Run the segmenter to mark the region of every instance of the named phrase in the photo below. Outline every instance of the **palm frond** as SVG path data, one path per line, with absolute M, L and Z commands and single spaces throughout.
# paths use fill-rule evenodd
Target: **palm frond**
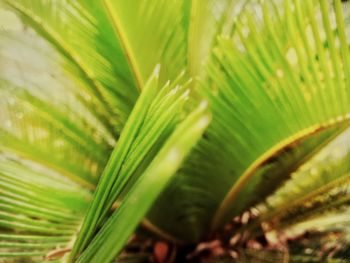
M 115 141 L 112 135 L 101 121 L 93 114 L 91 104 L 86 98 L 87 94 L 66 77 L 66 73 L 60 70 L 61 59 L 54 51 L 30 32 L 2 32 L 0 36 L 0 102 L 1 106 L 0 121 L 0 211 L 0 258 L 39 261 L 45 257 L 49 259 L 60 258 L 71 249 L 71 241 L 74 237 L 91 198 L 91 194 L 87 189 L 93 189 Z
M 110 208 L 117 199 L 123 198 L 124 193 L 128 193 L 128 190 L 134 183 L 151 161 L 166 139 L 170 135 L 176 124 L 181 118 L 180 114 L 188 95 L 187 83 L 180 85 L 179 81 L 183 81 L 181 75 L 176 84 L 172 84 L 168 83 L 159 90 L 158 77 L 159 79 L 159 65 L 153 75 L 147 83 L 130 116 L 124 128 L 117 146 L 113 152 L 101 178 L 92 203 L 84 221 L 73 251 L 73 257 L 82 251 L 90 241 L 98 225 L 104 221 Z
M 342 121 L 348 112 L 346 99 L 347 67 L 349 52 L 347 47 L 348 43 L 341 37 L 344 33 L 342 25 L 338 23 L 338 34 L 339 48 L 335 48 L 335 40 L 329 22 L 329 9 L 327 1 L 319 1 L 319 6 L 312 1 L 303 2 L 297 1 L 284 1 L 284 19 L 276 18 L 278 22 L 274 24 L 277 29 L 273 28 L 267 5 L 262 6 L 262 13 L 265 19 L 266 26 L 259 30 L 254 24 L 252 17 L 248 12 L 246 16 L 247 22 L 237 29 L 237 33 L 245 51 L 237 50 L 236 57 L 242 56 L 243 64 L 246 58 L 256 62 L 257 68 L 251 70 L 252 78 L 260 78 L 262 97 L 255 106 L 257 112 L 253 115 L 257 120 L 252 119 L 252 110 L 244 111 L 241 107 L 240 120 L 250 120 L 243 123 L 239 123 L 237 129 L 243 129 L 251 131 L 259 130 L 259 138 L 254 142 L 256 155 L 258 147 L 268 147 L 261 151 L 262 155 L 254 157 L 244 165 L 249 158 L 249 151 L 246 158 L 238 163 L 236 167 L 243 165 L 238 178 L 220 206 L 214 221 L 214 226 L 222 220 L 226 211 L 234 209 L 232 201 L 237 198 L 241 199 L 245 193 L 244 189 L 247 182 L 251 178 L 256 167 L 260 165 L 271 153 L 302 136 L 332 123 Z M 313 39 L 306 39 L 303 33 L 307 26 L 315 25 L 315 17 L 318 13 L 317 8 L 321 9 L 323 24 L 314 30 Z M 321 36 L 315 32 L 325 30 L 328 46 L 324 47 L 317 46 Z M 218 59 L 222 64 L 227 63 L 224 54 L 228 57 L 234 53 L 230 51 L 217 54 Z M 235 104 L 245 103 L 249 104 L 253 96 L 258 96 L 256 92 L 249 95 L 247 101 L 241 96 Z M 242 150 L 234 151 L 242 153 L 247 146 L 247 142 L 237 140 L 236 149 L 239 145 Z M 277 53 L 269 55 L 267 45 L 275 45 Z M 262 33 L 265 37 L 266 45 L 262 39 L 256 47 L 252 42 L 257 40 Z M 314 83 L 320 83 L 320 75 L 326 80 L 322 85 L 316 87 Z M 261 137 L 265 131 L 275 138 L 269 142 L 268 135 Z M 278 127 L 274 127 L 275 133 L 270 133 L 274 123 L 279 123 Z M 285 38 L 281 35 L 277 37 L 273 34 L 285 34 L 286 31 L 289 38 Z M 243 34 L 243 28 L 250 31 L 246 38 Z M 288 57 L 290 52 L 295 52 L 294 60 Z M 264 110 L 263 115 L 259 114 L 259 103 Z M 341 11 L 334 13 L 342 21 Z M 332 59 L 327 64 L 325 58 L 326 54 Z M 249 85 L 248 80 L 243 79 L 240 83 Z M 236 81 L 235 77 L 230 77 L 227 73 L 226 78 Z M 278 62 L 272 58 L 275 55 L 279 58 Z M 250 91 L 245 88 L 244 92 L 248 95 Z M 328 106 L 326 113 L 324 106 L 326 102 Z M 261 64 L 259 57 L 266 63 Z M 319 56 L 319 60 L 315 60 L 315 56 Z M 311 43 L 316 43 L 313 49 Z M 338 6 L 341 2 L 335 1 Z M 235 64 L 231 60 L 230 65 Z M 231 69 L 226 70 L 233 73 Z M 260 142 L 263 137 L 264 142 Z
M 169 79 L 173 80 L 186 67 L 186 41 L 185 28 L 182 24 L 183 18 L 186 14 L 182 14 L 186 4 L 185 1 L 167 1 L 161 0 L 150 2 L 128 1 L 113 1 L 105 0 L 104 3 L 113 23 L 113 25 L 128 58 L 139 86 L 141 89 L 157 63 L 161 63 L 162 67 L 160 75 L 161 83 L 163 83 Z
M 128 69 L 121 66 L 127 65 L 122 55 L 118 57 L 121 61 L 118 68 L 116 61 L 112 60 L 111 51 L 117 55 L 121 53 L 118 43 L 113 43 L 113 38 L 109 38 L 113 44 L 105 41 L 101 36 L 105 35 L 105 32 L 101 32 L 101 28 L 99 23 L 103 23 L 103 20 L 91 16 L 84 6 L 70 1 L 38 1 L 33 4 L 31 1 L 24 0 L 22 1 L 6 1 L 7 4 L 20 15 L 24 22 L 28 24 L 42 36 L 47 39 L 66 60 L 68 66 L 67 72 L 71 74 L 73 78 L 77 79 L 93 99 L 103 102 L 101 109 L 100 105 L 96 109 L 101 120 L 105 120 L 105 124 L 113 134 L 118 134 L 117 127 L 120 131 L 121 127 L 132 107 L 137 95 L 137 91 L 132 82 L 130 84 L 130 76 L 121 74 L 128 74 Z M 120 119 L 112 118 L 113 114 L 117 114 Z
M 206 113 L 207 107 L 206 102 L 198 107 L 198 109 L 194 111 L 182 122 L 178 126 L 168 139 L 147 168 L 137 181 L 131 188 L 123 199 L 121 206 L 116 210 L 78 260 L 78 262 L 86 262 L 99 260 L 107 262 L 113 260 L 121 250 L 132 233 L 160 193 L 165 187 L 182 163 L 184 159 L 195 144 L 199 139 L 210 121 L 210 116 Z M 99 246 L 102 242 L 105 246 Z
M 349 151 L 346 142 L 348 132 L 346 132 L 323 150 L 321 153 L 308 163 L 301 167 L 299 171 L 295 173 L 291 179 L 273 195 L 267 199 L 267 206 L 262 211 L 261 220 L 266 221 L 273 221 L 280 222 L 273 228 L 285 228 L 291 225 L 321 217 L 332 215 L 336 218 L 333 213 L 335 212 L 339 213 L 348 207 L 349 201 L 348 193 L 349 185 Z M 318 224 L 313 226 L 319 227 L 322 225 Z
M 2 107 L 0 132 L 2 139 L 0 145 L 2 151 L 11 152 L 22 157 L 33 160 L 53 168 L 80 183 L 93 188 L 97 180 L 97 176 L 107 161 L 106 155 L 110 152 L 114 139 L 101 122 L 95 118 L 82 96 L 85 96 L 74 89 L 74 83 L 67 80 L 62 83 L 63 73 L 56 69 L 54 59 L 49 58 L 43 59 L 43 50 L 50 51 L 39 43 L 35 44 L 35 37 L 21 37 L 17 34 L 2 33 L 1 38 L 1 61 L 4 68 L 1 72 L 1 101 Z M 32 47 L 26 46 L 20 39 L 32 41 Z M 20 49 L 33 57 L 27 57 L 15 50 Z M 30 60 L 36 58 L 38 62 L 36 66 L 30 65 Z M 55 90 L 48 94 L 48 85 Z M 12 45 L 5 45 L 6 41 L 10 41 Z M 31 73 L 35 71 L 35 77 Z M 18 41 L 13 40 L 14 36 Z M 71 158 L 66 159 L 67 155 Z
M 145 225 L 155 232 L 173 241 L 195 242 L 208 238 L 231 218 L 248 210 L 273 193 L 257 222 L 270 222 L 274 229 L 285 229 L 311 219 L 320 221 L 333 213 L 346 210 L 350 200 L 348 196 L 349 180 L 348 154 L 339 161 L 313 162 L 323 148 L 330 150 L 328 143 L 349 125 L 350 54 L 347 21 L 344 17 L 341 0 L 297 0 L 249 1 L 241 0 L 177 1 L 67 0 L 57 1 L 1 0 L 35 31 L 26 29 L 22 34 L 0 33 L 0 209 L 0 256 L 16 256 L 59 258 L 73 247 L 68 261 L 112 261 L 147 212 Z M 200 141 L 200 138 L 210 119 L 206 107 L 193 108 L 204 98 L 209 101 L 213 120 Z M 313 167 L 305 171 L 299 169 L 303 164 Z M 90 191 L 98 185 L 92 199 Z M 38 35 L 51 45 L 46 45 Z
M 159 200 L 149 218 L 155 224 L 165 231 L 184 239 L 195 241 L 202 237 L 210 227 L 214 230 L 220 227 L 224 222 L 248 209 L 254 197 L 252 193 L 265 191 L 264 189 L 274 189 L 275 181 L 265 181 L 260 186 L 264 188 L 258 189 L 259 185 L 254 185 L 255 171 L 277 153 L 296 142 L 302 139 L 343 122 L 347 123 L 348 115 L 347 91 L 348 61 L 349 55 L 348 44 L 344 37 L 345 30 L 342 24 L 343 19 L 339 1 L 334 1 L 335 11 L 331 10 L 327 1 L 285 1 L 254 3 L 254 8 L 246 8 L 234 24 L 235 29 L 230 37 L 224 35 L 218 39 L 218 43 L 213 52 L 213 56 L 208 67 L 209 76 L 208 85 L 203 84 L 203 93 L 210 99 L 213 116 L 213 121 L 196 151 L 188 161 L 168 190 Z M 337 18 L 335 23 L 327 23 L 331 15 Z M 207 216 L 215 214 L 211 223 Z M 183 196 L 180 202 L 176 196 Z M 173 230 L 175 224 L 180 226 Z
M 345 127 L 336 127 L 327 129 L 300 141 L 296 141 L 288 147 L 285 147 L 282 151 L 271 157 L 254 172 L 255 174 L 253 178 L 247 183 L 247 189 L 245 193 L 246 197 L 244 207 L 253 207 L 258 204 L 263 200 L 264 200 L 282 186 L 284 182 L 290 178 L 292 174 L 300 168 L 303 164 L 307 162 L 321 151 L 342 132 L 349 126 L 345 125 Z M 241 205 L 236 203 L 236 210 L 245 209 L 238 207 Z
M 0 197 L 0 206 L 1 210 L 0 215 L 0 258 L 7 257 L 37 257 L 42 258 L 51 251 L 56 249 L 69 247 L 69 242 L 74 235 L 91 197 L 89 192 L 77 185 L 67 180 L 55 172 L 39 166 L 35 163 L 2 157 L 0 161 L 0 179 L 1 184 Z

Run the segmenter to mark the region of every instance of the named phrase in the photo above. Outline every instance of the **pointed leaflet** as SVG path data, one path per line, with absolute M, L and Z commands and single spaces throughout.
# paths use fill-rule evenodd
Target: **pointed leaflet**
M 97 227 L 98 220 L 103 209 L 108 199 L 108 196 L 115 180 L 118 175 L 125 158 L 129 151 L 132 143 L 134 140 L 141 125 L 150 103 L 156 92 L 157 88 L 157 79 L 159 72 L 159 67 L 154 73 L 147 84 L 145 89 L 138 100 L 123 130 L 117 146 L 111 155 L 107 165 L 104 170 L 95 192 L 93 200 L 86 215 L 72 252 L 71 257 L 73 258 L 81 252 L 91 239 Z
M 110 262 L 117 256 L 138 224 L 159 194 L 165 187 L 180 166 L 182 162 L 189 152 L 199 139 L 210 121 L 210 117 L 206 112 L 207 107 L 206 103 L 199 105 L 197 110 L 193 111 L 183 122 L 182 121 L 160 150 L 154 159 L 145 171 L 131 188 L 123 200 L 121 206 L 115 211 L 111 217 L 98 233 L 95 238 L 79 258 L 78 262 L 89 262 L 93 261 Z
M 93 202 L 85 219 L 74 249 L 72 253 L 72 257 L 81 252 L 91 239 L 98 225 L 106 219 L 109 210 L 117 199 L 122 197 L 123 190 L 126 194 L 128 185 L 133 183 L 148 165 L 180 119 L 183 104 L 188 97 L 187 84 L 181 85 L 171 84 L 167 83 L 158 93 L 158 83 L 159 65 L 150 79 L 147 83 L 131 114 L 123 131 L 117 146 L 112 154 L 99 183 Z M 181 75 L 177 82 L 181 80 Z

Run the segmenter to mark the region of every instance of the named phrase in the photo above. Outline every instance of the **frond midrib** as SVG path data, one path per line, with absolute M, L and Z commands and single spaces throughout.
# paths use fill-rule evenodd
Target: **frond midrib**
M 334 126 L 350 122 L 350 116 L 346 116 L 341 120 L 331 120 L 327 123 L 320 125 L 318 124 L 303 130 L 283 140 L 279 143 L 274 146 L 264 153 L 251 164 L 234 183 L 219 206 L 213 217 L 211 228 L 212 232 L 218 229 L 221 224 L 223 219 L 228 212 L 231 203 L 235 202 L 235 200 L 238 194 L 245 186 L 254 175 L 256 170 L 270 158 L 270 157 L 275 155 L 282 150 L 287 146 L 292 144 L 297 141 L 310 136 L 318 132 Z
M 113 28 L 119 39 L 122 47 L 123 47 L 125 54 L 133 73 L 137 84 L 138 90 L 142 90 L 143 87 L 145 83 L 141 73 L 134 53 L 133 52 L 130 44 L 118 18 L 111 10 L 113 10 L 113 6 L 111 4 L 109 0 L 102 0 L 102 2 L 105 7 L 106 12 L 109 16 L 112 23 Z
M 322 194 L 327 192 L 335 187 L 339 185 L 345 184 L 350 182 L 350 173 L 348 173 L 335 180 L 331 181 L 327 183 L 321 187 L 314 190 L 306 194 L 306 195 L 291 201 L 275 210 L 263 216 L 262 215 L 261 221 L 263 221 L 269 218 L 274 217 L 279 217 L 293 207 L 296 207 L 301 205 L 311 200 L 315 197 Z

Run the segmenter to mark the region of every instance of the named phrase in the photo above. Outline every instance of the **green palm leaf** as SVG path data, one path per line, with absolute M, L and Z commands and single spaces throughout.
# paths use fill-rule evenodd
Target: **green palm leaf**
M 141 89 L 148 78 L 156 63 L 163 64 L 161 76 L 163 80 L 173 79 L 183 70 L 186 61 L 185 59 L 186 55 L 183 45 L 185 38 L 184 30 L 181 25 L 182 19 L 183 1 L 154 1 L 151 5 L 147 2 L 129 1 L 113 1 L 105 0 L 104 3 L 113 23 L 115 30 L 119 37 L 128 58 L 136 79 Z M 155 27 L 158 30 L 152 32 Z
M 239 215 L 251 205 L 254 194 L 273 187 L 276 181 L 266 182 L 257 189 L 254 185 L 255 171 L 279 151 L 301 139 L 346 120 L 348 109 L 346 90 L 347 74 L 348 43 L 341 36 L 345 34 L 341 21 L 343 21 L 339 1 L 335 1 L 338 34 L 334 37 L 327 18 L 330 13 L 326 1 L 283 1 L 284 5 L 273 3 L 255 4 L 255 10 L 260 13 L 261 21 L 257 21 L 249 11 L 243 12 L 235 25 L 235 31 L 231 37 L 221 37 L 208 68 L 210 80 L 208 85 L 203 87 L 203 92 L 210 98 L 213 114 L 213 121 L 196 151 L 182 170 L 178 182 L 174 182 L 156 205 L 153 211 L 163 211 L 161 215 L 156 212 L 149 214 L 150 221 L 179 238 L 195 241 L 202 237 L 210 226 L 214 231 L 235 215 Z M 173 225 L 180 220 L 182 226 L 172 231 Z M 171 196 L 186 196 L 181 203 Z M 311 34 L 305 40 L 303 33 L 307 28 Z M 325 22 L 320 24 L 316 20 L 320 15 Z M 181 209 L 173 209 L 168 207 L 181 207 Z M 284 180 L 286 175 L 276 180 Z M 322 44 L 326 39 L 329 45 Z M 326 56 L 330 56 L 330 60 L 326 60 Z M 214 214 L 213 219 L 207 217 Z M 205 163 L 201 160 L 211 160 Z M 187 229 L 182 232 L 179 228 Z M 337 39 L 338 46 L 334 46 Z
M 112 261 L 121 250 L 129 237 L 159 194 L 164 188 L 181 164 L 183 160 L 196 142 L 201 136 L 210 121 L 209 115 L 205 113 L 207 106 L 205 102 L 196 110 L 191 113 L 176 129 L 166 142 L 144 173 L 128 192 L 119 208 L 114 213 L 94 239 L 78 261 L 79 262 L 99 261 L 104 262 Z M 110 245 L 100 247 L 101 243 Z
M 159 66 L 146 85 L 131 114 L 118 143 L 118 147 L 113 152 L 103 174 L 96 191 L 95 196 L 78 237 L 73 254 L 73 256 L 81 252 L 91 239 L 97 227 L 106 217 L 108 211 L 116 200 L 122 197 L 123 191 L 128 194 L 128 188 L 132 187 L 140 173 L 140 165 L 144 170 L 148 165 L 166 139 L 171 133 L 179 119 L 178 115 L 188 95 L 187 85 L 175 86 L 178 83 L 170 84 L 166 84 L 158 93 Z
M 240 119 L 249 120 L 248 124 L 237 122 L 238 127 L 232 130 L 246 129 L 259 130 L 262 134 L 265 130 L 272 135 L 269 148 L 268 143 L 268 136 L 259 137 L 255 143 L 256 147 L 262 146 L 261 156 L 251 157 L 256 160 L 249 161 L 249 147 L 245 160 L 237 163 L 236 170 L 240 165 L 243 169 L 237 174 L 243 173 L 235 183 L 219 208 L 214 221 L 214 226 L 223 219 L 225 212 L 234 209 L 232 201 L 236 198 L 241 199 L 244 194 L 244 187 L 249 178 L 253 175 L 252 171 L 272 153 L 306 134 L 314 131 L 323 126 L 327 126 L 331 123 L 338 122 L 334 119 L 341 115 L 338 121 L 342 120 L 347 112 L 345 91 L 346 77 L 348 73 L 346 65 L 348 56 L 347 43 L 340 38 L 340 48 L 336 50 L 330 27 L 327 22 L 329 18 L 328 5 L 325 1 L 320 1 L 322 16 L 324 23 L 323 28 L 326 32 L 329 48 L 314 48 L 314 56 L 309 56 L 310 70 L 305 67 L 304 57 L 308 54 L 307 46 L 311 49 L 309 42 L 302 47 L 300 42 L 303 41 L 303 36 L 296 31 L 300 19 L 303 15 L 302 10 L 310 12 L 310 27 L 315 19 L 315 11 L 316 5 L 311 1 L 306 2 L 292 1 L 296 11 L 292 14 L 291 1 L 284 1 L 284 19 L 278 19 L 280 29 L 272 29 L 267 21 L 268 10 L 266 6 L 262 11 L 265 15 L 266 27 L 261 30 L 270 30 L 271 34 L 275 32 L 287 32 L 289 38 L 283 43 L 283 36 L 278 36 L 274 41 L 270 41 L 268 45 L 276 44 L 278 52 L 277 56 L 281 56 L 279 61 L 282 65 L 274 65 L 273 60 L 265 61 L 265 66 L 258 62 L 258 56 L 265 60 L 269 59 L 263 40 L 258 46 L 254 47 L 249 40 L 256 40 L 257 34 L 250 15 L 247 15 L 247 26 L 251 33 L 246 39 L 237 28 L 237 30 L 243 45 L 249 53 L 247 58 L 256 61 L 257 68 L 251 71 L 252 77 L 266 79 L 260 84 L 269 83 L 272 89 L 263 93 L 259 104 L 264 108 L 263 115 L 258 114 L 260 108 L 256 108 L 257 114 L 252 114 L 252 108 L 249 112 L 242 109 Z M 311 77 L 317 81 L 321 73 L 329 82 L 325 89 L 311 83 Z M 295 51 L 296 64 L 288 60 L 287 54 L 282 56 L 283 47 L 287 48 L 286 52 Z M 326 52 L 331 55 L 332 63 L 328 66 L 322 58 Z M 236 147 L 241 147 L 242 151 L 248 146 L 243 142 L 237 141 Z M 275 129 L 275 133 L 271 133 L 272 122 L 281 124 Z M 340 71 L 341 59 L 341 54 L 344 58 L 344 71 Z M 328 112 L 324 112 L 325 98 L 332 98 L 327 100 Z M 241 57 L 244 64 L 244 53 L 238 51 L 237 57 Z M 315 33 L 313 41 L 317 43 L 320 36 Z M 253 115 L 264 121 L 255 120 L 248 117 Z M 320 57 L 320 62 L 313 60 L 316 54 Z M 219 61 L 225 64 L 225 59 L 218 57 Z M 342 26 L 338 25 L 338 31 L 342 33 Z M 313 71 L 313 66 L 319 69 L 317 73 Z M 329 74 L 329 66 L 335 75 Z M 229 51 L 226 56 L 232 56 L 233 52 Z M 243 103 L 242 99 L 238 98 L 238 103 Z M 341 12 L 337 12 L 336 16 L 341 16 Z M 294 110 L 291 116 L 290 106 Z M 282 70 L 282 78 L 278 73 Z M 288 85 L 294 85 L 287 90 Z M 339 87 L 339 93 L 334 90 Z M 289 104 L 293 99 L 293 106 Z M 245 81 L 241 84 L 243 89 Z M 263 137 L 265 142 L 260 142 Z M 249 94 L 249 90 L 245 89 L 245 91 Z M 254 124 L 259 126 L 254 128 Z M 259 151 L 255 149 L 255 154 Z M 249 165 L 244 165 L 245 161 Z M 286 91 L 288 95 L 285 97 Z
M 0 132 L 2 138 L 0 148 L 5 151 L 30 159 L 52 168 L 76 181 L 83 185 L 93 188 L 97 180 L 97 176 L 106 163 L 106 156 L 111 150 L 110 144 L 114 141 L 108 131 L 103 129 L 103 125 L 93 115 L 82 97 L 84 93 L 79 93 L 71 88 L 74 84 L 68 81 L 62 83 L 55 77 L 65 73 L 56 70 L 55 75 L 52 74 L 56 62 L 53 58 L 42 59 L 37 66 L 33 66 L 27 71 L 29 60 L 33 58 L 13 53 L 18 49 L 26 51 L 36 57 L 45 54 L 40 48 L 46 50 L 43 46 L 32 37 L 21 37 L 17 34 L 5 34 L 1 35 L 3 47 L 1 59 L 2 65 L 6 65 L 6 69 L 1 71 L 1 100 L 2 108 Z M 34 47 L 27 47 L 19 39 L 32 41 Z M 47 94 L 48 84 L 55 88 L 54 92 Z M 31 72 L 40 73 L 39 77 L 32 77 Z M 4 43 L 12 43 L 11 47 Z M 67 161 L 66 156 L 71 156 Z
M 120 63 L 118 68 L 111 59 L 110 52 L 115 51 L 117 56 L 121 53 L 120 48 L 115 40 L 111 39 L 112 43 L 104 41 L 101 37 L 106 32 L 100 32 L 99 21 L 94 21 L 85 8 L 79 4 L 67 1 L 38 1 L 34 4 L 30 1 L 25 0 L 15 2 L 11 1 L 5 2 L 12 8 L 20 14 L 24 22 L 30 25 L 41 35 L 45 38 L 65 57 L 69 67 L 67 71 L 74 76 L 93 98 L 104 103 L 96 108 L 98 116 L 103 120 L 111 132 L 115 133 L 115 125 L 122 125 L 112 121 L 111 114 L 116 114 L 120 115 L 119 122 L 124 121 L 133 104 L 137 93 L 125 69 L 127 66 L 120 55 Z M 121 68 L 121 72 L 116 71 Z M 124 63 L 125 66 L 119 66 Z M 83 46 L 80 41 L 84 42 Z M 105 46 L 101 46 L 103 42 Z
M 2 159 L 0 163 L 0 177 L 1 181 L 0 200 L 0 228 L 1 232 L 0 237 L 0 258 L 4 257 L 35 256 L 46 256 L 50 251 L 68 247 L 71 238 L 74 234 L 86 209 L 91 196 L 86 190 L 68 181 L 54 172 L 47 169 L 41 168 L 30 162 L 20 162 L 13 160 Z M 53 196 L 52 193 L 58 193 Z
M 340 212 L 341 208 L 346 209 L 346 205 L 349 201 L 349 197 L 347 196 L 349 175 L 349 150 L 345 143 L 346 141 L 348 132 L 346 132 L 324 149 L 313 159 L 300 168 L 300 170 L 293 175 L 292 180 L 289 181 L 267 200 L 267 210 L 263 209 L 262 214 L 262 220 L 268 221 L 271 220 L 281 220 L 281 226 L 285 227 L 291 224 L 295 224 L 302 221 L 307 221 L 307 219 L 322 216 L 327 213 Z
M 212 238 L 232 217 L 238 216 L 267 199 L 267 203 L 255 225 L 245 226 L 243 230 L 257 230 L 256 225 L 262 222 L 272 222 L 273 230 L 284 231 L 312 219 L 319 220 L 336 212 L 342 221 L 349 203 L 347 155 L 334 162 L 316 163 L 313 158 L 321 151 L 329 151 L 329 143 L 348 127 L 350 70 L 349 37 L 340 0 L 310 0 L 236 1 L 232 0 L 184 1 L 124 1 L 118 0 L 56 1 L 2 0 L 6 7 L 15 12 L 29 28 L 17 33 L 0 33 L 0 257 L 24 257 L 36 260 L 60 258 L 72 250 L 63 260 L 85 262 L 97 261 L 110 262 L 118 255 L 129 237 L 141 221 L 150 230 L 175 243 L 193 243 Z M 203 99 L 209 102 L 209 110 L 202 106 L 196 107 Z M 302 165 L 313 167 L 306 172 L 299 169 Z M 207 130 L 210 114 L 213 119 Z M 311 171 L 317 166 L 317 174 Z

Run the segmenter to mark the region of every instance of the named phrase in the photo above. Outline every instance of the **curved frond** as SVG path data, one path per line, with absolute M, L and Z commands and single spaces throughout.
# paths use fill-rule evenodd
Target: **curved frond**
M 313 1 L 287 0 L 258 3 L 252 2 L 253 8 L 246 7 L 234 24 L 234 30 L 231 36 L 225 35 L 219 38 L 208 68 L 209 84 L 203 84 L 203 93 L 210 99 L 213 116 L 213 121 L 203 139 L 167 191 L 159 200 L 148 218 L 166 232 L 186 238 L 193 242 L 203 237 L 209 227 L 215 230 L 219 228 L 233 216 L 238 215 L 249 208 L 256 193 L 263 192 L 268 189 L 274 190 L 275 181 L 266 181 L 262 184 L 255 185 L 257 176 L 255 172 L 273 156 L 302 139 L 342 123 L 346 126 L 349 115 L 348 98 L 349 53 L 340 1 L 334 1 L 334 9 L 329 6 L 327 1 L 321 0 Z M 208 219 L 208 215 L 215 215 L 211 223 Z M 174 223 L 182 226 L 173 230 Z M 185 197 L 179 201 L 177 196 Z M 288 178 L 287 174 L 279 179 Z M 163 211 L 161 215 L 156 211 Z
M 304 222 L 303 229 L 307 229 L 311 222 L 318 222 L 331 233 L 336 222 L 345 224 L 349 203 L 349 152 L 339 158 L 317 159 L 334 144 L 328 144 L 349 126 L 350 110 L 350 83 L 349 18 L 344 19 L 342 0 L 206 0 L 157 0 L 151 1 L 127 0 L 36 0 L 0 0 L 29 26 L 18 33 L 0 32 L 0 256 L 60 260 L 66 253 L 66 261 L 112 261 L 140 222 L 144 220 L 146 227 L 175 243 L 193 243 L 211 237 L 231 219 L 242 214 L 268 198 L 265 206 L 259 206 L 261 215 L 249 230 L 290 230 Z M 197 106 L 203 99 L 209 102 L 210 115 L 206 106 Z M 334 210 L 343 212 L 334 216 Z
M 41 259 L 50 254 L 51 251 L 67 248 L 79 225 L 81 218 L 85 211 L 91 197 L 89 192 L 67 180 L 58 174 L 45 168 L 32 163 L 1 157 L 0 164 L 0 183 L 1 187 L 0 194 L 0 258 L 32 258 Z
M 76 2 L 68 1 L 36 1 L 34 4 L 32 1 L 24 0 L 22 1 L 5 1 L 8 5 L 19 14 L 25 23 L 30 25 L 36 32 L 46 39 L 66 59 L 67 71 L 74 78 L 79 80 L 85 89 L 94 99 L 98 100 L 100 105 L 96 109 L 100 118 L 113 134 L 118 134 L 137 96 L 137 92 L 130 76 L 126 62 L 117 41 L 112 37 L 108 37 L 109 41 L 107 41 L 102 37 L 110 33 L 107 27 L 103 27 L 104 19 L 103 15 L 97 16 L 102 13 L 97 8 L 95 13 L 91 15 L 85 5 L 88 6 L 87 2 L 83 5 Z M 118 115 L 119 119 L 111 117 L 115 114 Z M 111 56 L 113 53 L 115 57 Z
M 95 194 L 94 198 L 84 221 L 73 251 L 72 257 L 74 257 L 82 251 L 90 242 L 98 226 L 107 218 L 107 214 L 116 200 L 123 199 L 124 194 L 128 195 L 128 191 L 142 174 L 144 169 L 146 169 L 165 141 L 170 135 L 181 118 L 181 114 L 184 104 L 188 97 L 188 83 L 182 83 L 184 78 L 180 76 L 176 82 L 171 84 L 167 83 L 160 89 L 158 84 L 159 78 L 159 65 L 146 84 L 124 128 L 117 147 L 115 148 L 103 173 Z
M 303 166 L 293 176 L 286 184 L 273 195 L 267 199 L 266 208 L 262 208 L 260 221 L 270 221 L 281 222 L 274 225 L 274 229 L 282 228 L 305 221 L 306 222 L 315 218 L 327 216 L 335 212 L 340 213 L 341 210 L 347 209 L 350 202 L 348 194 L 349 184 L 349 160 L 350 156 L 347 142 L 348 130 L 324 149 L 312 160 Z M 310 228 L 315 227 L 316 225 L 309 224 Z M 322 227 L 319 223 L 317 227 Z M 334 213 L 332 217 L 336 218 Z
M 31 33 L 1 32 L 0 37 L 0 102 L 1 108 L 0 121 L 0 258 L 39 261 L 45 259 L 59 259 L 71 249 L 71 241 L 74 237 L 91 199 L 91 193 L 88 189 L 94 189 L 99 175 L 107 160 L 111 147 L 116 142 L 103 123 L 92 113 L 91 101 L 87 100 L 87 94 L 83 91 L 59 69 L 60 59 L 55 52 Z
M 249 187 L 247 183 L 253 175 L 252 171 L 264 161 L 273 148 L 284 148 L 286 141 L 293 141 L 299 137 L 323 127 L 346 118 L 348 111 L 346 89 L 348 81 L 349 57 L 348 44 L 342 36 L 345 34 L 343 24 L 339 21 L 343 21 L 341 10 L 336 9 L 337 25 L 338 31 L 337 40 L 340 44 L 337 49 L 329 20 L 330 11 L 327 1 L 283 1 L 283 13 L 275 16 L 277 22 L 271 23 L 271 16 L 267 4 L 263 5 L 261 9 L 265 24 L 262 28 L 255 26 L 251 14 L 247 13 L 237 30 L 238 42 L 236 46 L 242 45 L 243 51 L 236 48 L 236 57 L 240 57 L 243 64 L 248 59 L 255 62 L 256 68 L 248 67 L 252 79 L 239 80 L 233 75 L 223 74 L 229 80 L 238 81 L 238 85 L 245 87 L 255 78 L 260 80 L 261 98 L 255 86 L 250 94 L 248 88 L 238 89 L 246 94 L 237 98 L 236 105 L 245 102 L 248 106 L 254 96 L 260 97 L 259 102 L 255 104 L 256 114 L 252 114 L 253 108 L 246 112 L 242 106 L 239 115 L 242 121 L 235 130 L 245 129 L 251 131 L 259 131 L 259 138 L 254 142 L 255 150 L 251 160 L 249 162 L 249 151 L 238 167 L 244 168 L 238 174 L 233 186 L 218 209 L 213 224 L 215 229 L 227 214 L 241 213 L 242 209 L 229 213 L 235 210 L 233 201 L 242 199 L 245 194 L 245 189 Z M 219 48 L 216 56 L 222 65 L 234 65 L 233 61 L 228 62 L 227 58 L 235 53 L 231 51 L 220 53 Z M 247 146 L 253 141 L 252 136 L 249 143 L 237 139 L 236 151 L 242 153 Z M 312 37 L 306 38 L 305 32 L 308 28 L 313 29 Z M 321 15 L 323 24 L 316 24 L 316 15 Z M 327 41 L 328 46 L 321 46 L 320 41 Z M 262 38 L 257 46 L 253 44 L 259 37 Z M 223 94 L 229 91 L 222 90 L 223 100 L 227 95 Z M 231 68 L 227 68 L 227 73 L 234 72 Z M 248 35 L 244 35 L 243 29 L 249 31 Z M 335 1 L 335 6 L 340 5 L 340 1 Z M 226 40 L 222 40 L 224 45 L 229 44 Z M 262 147 L 260 155 L 257 147 Z M 324 32 L 323 39 L 319 32 Z M 276 128 L 272 123 L 279 123 Z M 270 46 L 274 45 L 275 49 L 271 50 Z M 331 60 L 325 60 L 327 55 Z M 242 151 L 237 149 L 241 146 Z
M 55 68 L 56 64 L 53 56 L 44 59 L 45 50 L 50 51 L 46 46 L 36 42 L 35 37 L 21 37 L 17 34 L 10 34 L 2 33 L 1 38 L 1 62 L 2 68 L 0 76 L 1 80 L 0 87 L 2 111 L 0 116 L 1 120 L 0 131 L 1 136 L 0 149 L 5 152 L 10 152 L 26 159 L 30 159 L 58 171 L 83 185 L 93 188 L 97 180 L 97 177 L 107 161 L 106 155 L 111 151 L 111 145 L 114 141 L 110 134 L 101 122 L 94 117 L 84 98 L 84 94 L 74 89 L 74 83 L 64 79 L 64 74 Z M 20 39 L 33 42 L 31 47 L 25 45 Z M 36 59 L 37 65 L 29 64 L 32 59 Z M 22 50 L 23 54 L 17 51 Z
M 101 261 L 108 262 L 113 260 L 122 249 L 130 236 L 160 193 L 166 186 L 187 155 L 203 133 L 210 121 L 210 117 L 206 112 L 208 104 L 204 103 L 186 117 L 186 119 L 180 123 L 166 141 L 155 157 L 139 178 L 131 188 L 123 199 L 121 205 L 112 215 L 104 225 L 100 231 L 78 260 L 78 262 Z M 105 246 L 99 246 L 102 242 Z

